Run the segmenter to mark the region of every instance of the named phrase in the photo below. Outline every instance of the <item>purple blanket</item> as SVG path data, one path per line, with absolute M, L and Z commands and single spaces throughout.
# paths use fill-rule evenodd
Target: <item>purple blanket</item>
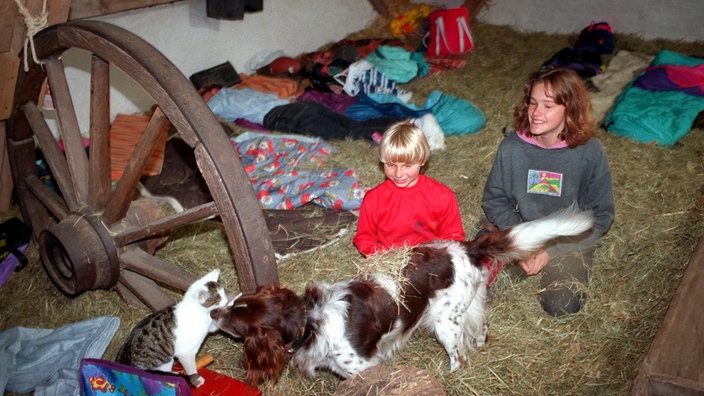
M 640 76 L 634 81 L 633 85 L 639 88 L 651 91 L 679 91 L 691 95 L 700 96 L 704 96 L 704 64 L 700 64 L 695 66 L 675 65 L 661 65 L 648 67 L 645 73 Z

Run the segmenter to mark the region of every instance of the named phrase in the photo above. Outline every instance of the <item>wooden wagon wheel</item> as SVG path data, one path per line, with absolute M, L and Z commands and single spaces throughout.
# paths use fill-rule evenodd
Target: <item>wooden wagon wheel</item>
M 45 270 L 56 286 L 67 295 L 77 295 L 88 290 L 116 288 L 125 298 L 142 300 L 153 311 L 171 303 L 158 284 L 185 290 L 197 276 L 153 256 L 156 243 L 176 228 L 218 215 L 223 223 L 242 291 L 253 291 L 259 284 L 279 284 L 272 244 L 262 212 L 243 168 L 218 121 L 190 83 L 177 68 L 156 49 L 138 37 L 119 27 L 96 21 L 77 21 L 48 27 L 34 37 L 36 53 L 42 65 L 33 64 L 26 73 L 23 69 L 18 72 L 12 117 L 8 121 L 8 147 L 14 182 L 22 214 L 37 241 Z M 133 200 L 142 171 L 161 131 L 169 122 L 193 150 L 198 167 L 214 201 L 165 217 L 157 204 L 148 200 Z M 148 126 L 120 179 L 113 185 L 110 173 L 109 126 L 110 67 L 119 69 L 141 86 L 157 105 Z M 90 85 L 90 143 L 88 155 L 84 147 L 61 55 L 71 47 L 88 51 L 91 56 Z M 38 105 L 42 85 L 47 77 L 50 86 L 64 150 L 60 150 Z M 46 159 L 59 192 L 49 187 L 40 179 L 36 162 L 38 151 Z

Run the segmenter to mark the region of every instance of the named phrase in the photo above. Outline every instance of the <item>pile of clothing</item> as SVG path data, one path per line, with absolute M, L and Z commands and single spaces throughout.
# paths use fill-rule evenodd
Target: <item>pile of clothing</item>
M 252 74 L 241 74 L 238 83 L 220 88 L 206 99 L 211 110 L 220 119 L 246 128 L 249 133 L 231 140 L 240 158 L 247 165 L 246 170 L 261 204 L 266 209 L 293 209 L 311 202 L 327 208 L 347 210 L 358 209 L 366 191 L 352 169 L 325 169 L 321 160 L 321 168 L 312 173 L 307 169 L 304 173 L 291 164 L 290 157 L 315 152 L 318 147 L 325 147 L 325 159 L 333 149 L 324 140 L 365 139 L 374 144 L 389 125 L 400 120 L 410 119 L 423 129 L 433 150 L 445 149 L 445 136 L 476 133 L 486 121 L 482 112 L 469 101 L 438 91 L 431 92 L 423 104 L 412 103 L 412 93 L 402 88 L 401 84 L 430 76 L 432 69 L 426 53 L 413 50 L 396 39 L 373 39 L 351 40 L 344 39 L 322 51 L 306 54 L 294 59 L 279 52 L 269 56 L 258 55 L 258 63 L 251 60 L 248 67 L 257 70 Z M 268 158 L 283 159 L 275 167 Z M 273 131 L 290 133 L 285 136 L 270 134 Z M 262 151 L 270 150 L 267 156 L 261 156 Z

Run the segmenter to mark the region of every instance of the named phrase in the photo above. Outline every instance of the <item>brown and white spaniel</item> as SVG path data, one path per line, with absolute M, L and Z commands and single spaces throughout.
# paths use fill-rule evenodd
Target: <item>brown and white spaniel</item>
M 519 224 L 507 230 L 482 235 L 471 241 L 433 241 L 414 247 L 401 279 L 382 274 L 370 274 L 334 283 L 309 284 L 302 296 L 279 286 L 259 287 L 256 292 L 236 298 L 228 306 L 211 311 L 211 316 L 220 329 L 244 342 L 244 360 L 248 383 L 255 386 L 267 379 L 277 380 L 289 359 L 291 367 L 314 377 L 317 369 L 328 369 L 344 378 L 348 378 L 389 358 L 420 327 L 432 330 L 450 357 L 450 370 L 454 371 L 465 364 L 465 353 L 484 343 L 488 326 L 485 311 L 487 269 L 480 262 L 486 258 L 506 263 L 527 258 L 550 240 L 557 237 L 578 235 L 592 228 L 593 220 L 591 213 L 577 210 L 575 206 L 539 220 Z

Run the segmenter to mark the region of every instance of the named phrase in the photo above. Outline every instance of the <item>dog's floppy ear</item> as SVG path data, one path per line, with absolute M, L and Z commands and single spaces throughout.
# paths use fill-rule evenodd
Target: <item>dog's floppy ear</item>
M 210 314 L 215 323 L 218 328 L 234 337 L 241 338 L 245 336 L 250 330 L 249 320 L 247 316 L 247 309 L 237 302 L 235 304 L 213 310 Z
M 252 386 L 256 386 L 268 379 L 277 380 L 281 374 L 285 366 L 287 358 L 287 353 L 279 331 L 271 329 L 253 329 L 252 333 L 244 340 L 245 367 L 247 374 L 247 382 Z

